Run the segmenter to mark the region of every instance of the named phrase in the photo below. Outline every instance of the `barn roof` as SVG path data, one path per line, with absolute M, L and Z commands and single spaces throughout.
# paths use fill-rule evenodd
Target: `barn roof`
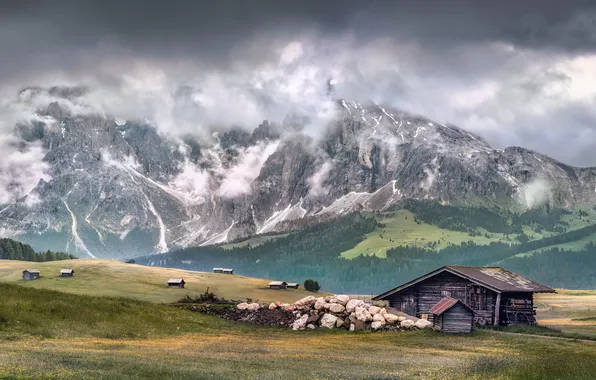
M 224 268 L 223 271 L 227 271 L 231 272 L 234 270 L 230 268 Z
M 75 271 L 72 269 L 61 269 L 60 271 L 61 275 L 63 273 L 72 273 Z
M 294 282 L 290 283 L 287 283 L 287 286 L 299 286 L 299 284 Z
M 213 268 L 213 271 L 219 270 L 217 271 L 223 271 L 223 268 Z
M 39 274 L 40 272 L 39 270 L 35 269 L 27 269 L 22 272 L 36 273 Z
M 277 286 L 282 285 L 286 285 L 288 284 L 284 281 L 273 281 L 269 283 L 269 286 Z
M 473 312 L 473 310 L 471 309 L 465 304 L 461 301 L 457 299 L 450 297 L 445 297 L 435 305 L 431 308 L 431 313 L 436 315 L 440 315 L 450 309 L 458 303 L 460 303 L 465 307 L 469 309 Z
M 168 284 L 173 283 L 182 283 L 185 281 L 182 279 L 172 278 L 168 280 Z
M 499 293 L 506 292 L 522 292 L 545 293 L 555 293 L 554 289 L 537 283 L 501 267 L 463 266 L 445 266 L 438 269 L 402 285 L 377 296 L 372 300 L 381 300 L 388 296 L 401 291 L 409 287 L 443 272 L 448 272 Z

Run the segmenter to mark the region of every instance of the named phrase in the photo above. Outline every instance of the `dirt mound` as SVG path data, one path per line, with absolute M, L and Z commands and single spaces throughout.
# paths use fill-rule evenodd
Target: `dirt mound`
M 241 322 L 256 325 L 274 327 L 289 327 L 294 321 L 295 317 L 293 312 L 279 309 L 273 310 L 261 309 L 254 311 L 236 309 L 235 305 L 219 304 L 196 304 L 184 303 L 176 306 L 179 308 L 196 312 L 200 312 L 206 314 L 219 317 L 223 319 Z

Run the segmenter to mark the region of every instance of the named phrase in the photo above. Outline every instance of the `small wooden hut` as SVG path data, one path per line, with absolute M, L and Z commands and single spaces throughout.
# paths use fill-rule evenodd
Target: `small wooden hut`
M 40 271 L 36 269 L 27 269 L 23 271 L 22 276 L 22 280 L 26 281 L 33 280 L 40 278 Z
M 231 274 L 229 275 L 233 274 L 233 272 L 234 270 L 230 268 L 224 268 L 221 273 L 226 274 Z
M 273 281 L 269 283 L 269 288 L 272 289 L 280 290 L 281 289 L 286 289 L 287 285 L 288 284 L 284 281 Z
M 137 262 L 133 259 L 128 259 L 130 260 L 125 261 L 125 263 L 130 264 L 134 264 Z
M 299 284 L 297 283 L 287 283 L 287 286 L 285 287 L 293 289 L 297 289 L 299 288 Z
M 445 333 L 472 333 L 474 322 L 474 311 L 458 299 L 449 297 L 445 297 L 434 306 L 431 310 L 433 317 L 433 328 Z
M 223 268 L 213 268 L 213 273 L 223 273 Z
M 63 277 L 73 277 L 74 275 L 74 270 L 72 269 L 61 269 L 60 272 L 60 276 Z
M 177 279 L 171 278 L 173 279 L 169 279 L 167 283 L 169 288 L 184 288 L 185 284 L 185 281 L 182 279 Z

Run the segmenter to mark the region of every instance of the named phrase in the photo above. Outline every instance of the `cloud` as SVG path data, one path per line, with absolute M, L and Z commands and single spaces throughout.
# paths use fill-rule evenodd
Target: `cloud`
M 258 176 L 264 164 L 267 160 L 276 150 L 279 144 L 279 140 L 274 142 L 266 143 L 262 142 L 254 146 L 249 147 L 240 152 L 240 154 L 235 164 L 224 171 L 222 180 L 216 192 L 217 195 L 226 198 L 234 198 L 251 193 L 251 184 Z
M 329 194 L 328 193 L 330 189 L 324 185 L 324 181 L 325 181 L 329 173 L 333 167 L 333 162 L 329 161 L 325 161 L 315 172 L 307 181 L 310 187 L 309 192 L 309 196 L 317 196 Z
M 41 146 L 34 144 L 23 145 L 12 136 L 4 136 L 0 135 L 0 150 L 2 153 L 2 159 L 0 159 L 0 205 L 11 203 L 22 197 L 28 195 L 37 185 L 41 179 L 48 181 L 52 178 L 48 175 L 49 167 L 43 160 L 45 153 Z M 30 206 L 34 204 L 36 199 L 36 195 L 32 194 L 26 200 L 26 204 Z
M 327 80 L 334 78 L 335 96 L 362 102 L 370 99 L 442 121 L 451 122 L 482 136 L 497 147 L 520 145 L 535 149 L 574 165 L 596 165 L 596 151 L 587 137 L 596 133 L 594 69 L 596 57 L 596 4 L 591 1 L 526 0 L 513 2 L 459 0 L 339 1 L 284 3 L 271 0 L 255 1 L 249 6 L 226 0 L 204 4 L 174 1 L 151 4 L 134 0 L 125 7 L 116 2 L 63 0 L 28 7 L 16 2 L 2 3 L 0 14 L 0 50 L 9 52 L 0 68 L 0 95 L 4 100 L 24 85 L 87 84 L 91 91 L 66 103 L 65 107 L 76 112 L 101 112 L 124 119 L 152 119 L 163 133 L 192 134 L 208 139 L 213 131 L 236 125 L 251 130 L 265 119 L 280 121 L 290 112 L 306 115 L 310 121 L 303 132 L 315 138 L 321 136 L 327 121 L 335 116 L 327 91 Z M 44 107 L 53 97 L 41 95 L 30 105 Z
M 518 198 L 521 204 L 527 208 L 530 209 L 548 204 L 552 201 L 552 184 L 548 181 L 544 179 L 538 178 L 527 183 L 520 187 L 518 194 Z

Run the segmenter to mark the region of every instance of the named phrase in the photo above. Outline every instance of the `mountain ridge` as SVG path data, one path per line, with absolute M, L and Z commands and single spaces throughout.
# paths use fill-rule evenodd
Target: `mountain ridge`
M 128 257 L 133 254 L 160 253 L 173 248 L 224 243 L 258 234 L 288 231 L 295 222 L 307 216 L 319 221 L 356 211 L 383 211 L 406 199 L 433 199 L 444 204 L 469 204 L 498 205 L 521 210 L 542 205 L 567 208 L 596 201 L 596 168 L 576 168 L 524 148 L 493 149 L 483 138 L 457 127 L 376 104 L 366 105 L 338 99 L 335 119 L 316 137 L 308 129 L 308 118 L 289 117 L 280 124 L 265 121 L 252 131 L 235 128 L 211 136 L 211 141 L 163 135 L 152 123 L 128 121 L 106 116 L 73 112 L 59 98 L 37 113 L 46 118 L 17 126 L 16 131 L 26 143 L 40 143 L 46 151 L 43 161 L 49 166 L 49 180 L 41 180 L 29 194 L 0 208 L 0 234 L 80 255 L 104 257 Z M 86 91 L 45 90 L 63 98 L 83 96 Z M 44 89 L 29 90 L 28 96 L 35 97 Z

